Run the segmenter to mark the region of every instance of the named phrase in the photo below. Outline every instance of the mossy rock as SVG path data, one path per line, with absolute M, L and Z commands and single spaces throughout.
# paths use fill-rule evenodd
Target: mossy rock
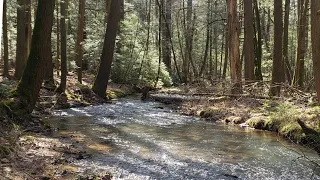
M 114 91 L 108 90 L 106 92 L 106 96 L 107 100 L 116 99 L 117 97 L 116 93 Z
M 220 109 L 215 107 L 210 107 L 206 108 L 207 109 L 201 111 L 200 113 L 200 117 L 203 118 L 221 118 L 221 116 L 224 116 L 224 112 Z
M 281 127 L 281 121 L 276 119 L 271 118 L 267 118 L 265 121 L 263 129 L 266 130 L 271 131 L 278 132 Z
M 244 123 L 244 118 L 236 116 L 230 116 L 224 119 L 225 124 L 226 123 L 240 124 Z
M 249 127 L 257 129 L 264 129 L 265 125 L 265 117 L 253 117 L 249 119 L 246 121 L 247 126 L 248 124 L 249 126 Z
M 299 124 L 295 123 L 291 122 L 293 123 L 289 123 L 283 126 L 280 130 L 280 134 L 292 140 L 295 140 L 300 141 L 303 136 L 303 134 L 302 129 Z

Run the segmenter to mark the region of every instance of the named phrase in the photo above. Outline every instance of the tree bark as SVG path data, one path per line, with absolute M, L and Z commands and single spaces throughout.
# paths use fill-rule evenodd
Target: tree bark
M 240 52 L 239 48 L 240 44 L 239 38 L 240 32 L 240 25 L 239 20 L 237 14 L 237 1 L 235 0 L 228 0 L 228 20 L 230 32 L 229 35 L 229 50 L 230 60 L 231 74 L 232 88 L 231 90 L 232 94 L 240 94 L 242 93 L 241 74 L 242 66 L 241 68 L 240 56 Z
M 25 32 L 27 27 L 26 24 L 27 20 L 26 19 L 26 0 L 18 0 L 17 17 L 17 39 L 16 56 L 15 79 L 20 79 L 22 75 L 25 68 L 27 58 L 26 55 L 25 51 L 28 45 L 27 37 L 26 36 L 26 32 Z
M 244 48 L 245 68 L 245 80 L 249 82 L 252 81 L 254 81 L 255 77 L 254 76 L 254 42 L 253 44 L 254 34 L 253 25 L 252 23 L 254 19 L 253 18 L 253 11 L 252 0 L 245 0 L 244 3 L 244 13 L 245 11 L 244 18 L 244 24 L 245 28 L 244 37 L 245 38 L 244 43 Z
M 33 32 L 30 54 L 28 58 L 27 65 L 22 77 L 17 87 L 17 95 L 19 99 L 20 108 L 26 110 L 27 113 L 31 113 L 35 106 L 39 93 L 43 79 L 47 64 L 51 59 L 51 35 L 53 23 L 54 10 L 55 0 L 38 0 L 37 14 Z
M 4 69 L 3 76 L 9 78 L 9 53 L 8 48 L 9 44 L 8 37 L 8 31 L 7 14 L 7 0 L 4 0 L 3 5 L 3 35 L 4 53 Z M 1 37 L 0 38 L 0 45 L 1 43 Z M 0 49 L 0 53 L 1 55 L 1 51 Z M 0 29 L 2 29 L 1 27 Z M 0 35 L 1 36 L 1 33 Z
M 67 11 L 67 5 L 66 1 L 60 1 L 60 10 L 61 14 L 60 21 L 60 25 L 61 43 L 61 81 L 59 87 L 58 86 L 57 92 L 62 93 L 64 92 L 66 88 L 67 76 L 67 71 L 68 73 L 67 66 L 67 35 L 66 20 L 67 14 L 66 9 Z
M 309 0 L 299 0 L 300 7 L 298 10 L 299 17 L 298 24 L 298 30 L 296 58 L 296 64 L 294 80 L 294 85 L 299 87 L 303 88 L 304 84 L 304 63 L 306 48 L 306 27 L 308 23 L 307 22 L 307 15 L 309 4 Z
M 256 43 L 255 60 L 255 80 L 261 81 L 263 80 L 262 71 L 262 39 L 261 24 L 259 8 L 258 1 L 256 0 L 254 0 L 255 21 L 256 31 L 258 33 L 254 33 L 258 35 L 256 35 Z
M 312 51 L 312 55 L 314 72 L 315 82 L 315 87 L 318 97 L 318 101 L 320 104 L 320 12 L 320 1 L 318 0 L 311 0 L 311 31 Z
M 83 51 L 84 33 L 84 24 L 85 18 L 84 20 L 85 8 L 85 0 L 80 0 L 79 2 L 79 6 L 78 23 L 77 37 L 76 48 L 76 58 L 77 70 L 78 80 L 81 84 L 82 82 L 82 78 L 83 60 Z
M 284 76 L 283 69 L 284 71 L 283 60 L 283 54 L 282 50 L 283 42 L 282 43 L 283 37 L 283 18 L 282 1 L 276 0 L 274 0 L 274 39 L 273 60 L 273 64 L 272 79 L 270 93 L 271 96 L 280 96 L 281 84 L 284 80 Z
M 111 3 L 111 7 L 105 36 L 103 50 L 100 61 L 100 65 L 98 73 L 92 89 L 98 95 L 103 98 L 107 97 L 106 96 L 106 91 L 109 78 L 110 74 L 112 61 L 113 59 L 115 44 L 116 37 L 117 33 L 117 29 L 119 26 L 119 24 L 121 16 L 121 1 L 117 0 L 112 0 Z
M 288 35 L 289 24 L 290 6 L 290 0 L 286 0 L 285 3 L 285 8 L 284 23 L 284 27 L 283 44 L 283 53 L 284 63 L 287 80 L 289 83 L 290 85 L 292 82 L 292 74 L 293 74 L 290 62 L 289 63 L 288 45 L 288 40 L 289 42 Z

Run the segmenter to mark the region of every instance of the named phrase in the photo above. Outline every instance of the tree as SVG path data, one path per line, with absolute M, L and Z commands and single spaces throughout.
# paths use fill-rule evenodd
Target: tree
M 9 47 L 8 38 L 8 31 L 7 14 L 7 0 L 4 0 L 3 3 L 3 33 L 4 55 L 3 59 L 4 61 L 4 69 L 3 76 L 5 77 L 9 77 L 9 58 L 8 45 Z M 2 28 L 0 28 L 0 45 L 1 43 L 1 32 Z M 1 53 L 1 47 L 0 49 L 0 55 Z M 0 27 L 2 25 L 1 23 Z M 1 6 L 0 8 L 1 10 Z
M 312 49 L 312 53 L 313 65 L 315 81 L 315 86 L 317 93 L 318 97 L 318 101 L 320 104 L 320 12 L 320 1 L 318 0 L 311 0 L 311 31 Z
M 285 70 L 287 79 L 290 85 L 292 82 L 292 72 L 291 65 L 289 61 L 288 44 L 289 44 L 288 40 L 289 41 L 288 37 L 289 35 L 288 28 L 289 30 L 289 24 L 290 6 L 290 0 L 286 0 L 285 3 L 285 8 L 284 23 L 283 48 L 283 54 Z
M 245 0 L 244 3 L 244 24 L 245 28 L 244 35 L 245 40 L 244 41 L 244 48 L 245 68 L 245 80 L 250 82 L 254 80 L 254 46 L 253 42 L 254 36 L 253 23 L 252 25 L 253 19 L 253 11 L 252 0 Z
M 281 84 L 284 80 L 284 76 L 283 69 L 284 71 L 283 60 L 282 48 L 283 42 L 283 18 L 282 13 L 283 15 L 282 5 L 282 1 L 276 0 L 274 0 L 274 39 L 273 60 L 273 64 L 272 79 L 270 93 L 271 96 L 280 96 Z
M 60 10 L 61 14 L 60 23 L 61 44 L 61 80 L 60 85 L 57 90 L 57 92 L 61 93 L 65 91 L 66 87 L 67 69 L 67 36 L 66 21 L 67 13 L 66 11 L 67 7 L 67 2 L 65 1 L 60 1 Z
M 193 10 L 192 0 L 187 0 L 187 13 L 185 28 L 185 56 L 184 56 L 185 58 L 183 62 L 183 66 L 182 71 L 183 71 L 182 82 L 187 83 L 188 79 L 189 71 L 189 67 L 190 63 L 194 63 L 192 61 L 192 44 L 193 40 L 192 33 L 192 8 Z M 195 68 L 193 68 L 194 70 L 195 72 Z M 196 72 L 193 73 L 196 74 Z
M 172 0 L 164 0 L 165 4 L 161 4 L 160 12 L 161 12 L 160 16 L 162 16 L 162 13 L 165 14 L 165 18 L 161 18 L 162 20 L 162 26 L 164 26 L 160 29 L 162 29 L 162 54 L 163 61 L 165 64 L 169 72 L 170 70 L 171 72 L 171 46 L 170 42 L 172 25 L 171 20 L 172 22 L 171 14 Z
M 22 75 L 25 68 L 27 58 L 26 55 L 26 51 L 28 44 L 26 33 L 27 23 L 27 17 L 26 12 L 27 0 L 18 0 L 17 15 L 17 38 L 16 57 L 15 77 L 16 79 L 20 79 Z
M 29 55 L 27 63 L 26 68 L 18 85 L 16 91 L 16 95 L 18 99 L 17 109 L 24 109 L 27 113 L 31 113 L 35 106 L 43 80 L 44 74 L 46 70 L 46 65 L 51 59 L 51 35 L 53 23 L 53 17 L 55 1 L 53 0 L 38 0 L 38 5 L 35 23 L 32 38 L 30 55 Z
M 306 27 L 308 23 L 307 22 L 307 15 L 309 4 L 309 0 L 298 0 L 298 18 L 298 30 L 297 44 L 296 63 L 295 73 L 294 80 L 294 85 L 301 87 L 303 87 L 304 83 L 304 73 L 305 75 L 304 68 L 304 63 L 306 47 Z
M 111 0 L 110 10 L 110 14 L 108 16 L 108 22 L 106 31 L 105 36 L 103 49 L 102 54 L 100 59 L 100 63 L 99 70 L 94 83 L 92 90 L 98 95 L 103 98 L 107 97 L 106 96 L 106 91 L 109 78 L 110 74 L 111 66 L 114 54 L 115 43 L 117 32 L 117 31 L 121 16 L 121 1 L 117 0 Z
M 81 84 L 82 82 L 82 78 L 83 60 L 83 51 L 84 33 L 84 24 L 85 18 L 84 20 L 85 8 L 85 0 L 80 0 L 79 2 L 79 6 L 78 23 L 77 37 L 76 48 L 76 58 L 77 68 L 78 80 Z
M 262 70 L 262 39 L 261 24 L 259 7 L 258 2 L 257 0 L 254 0 L 254 4 L 255 20 L 254 25 L 255 23 L 255 29 L 254 27 L 255 33 L 255 54 L 255 80 L 263 81 Z M 267 27 L 269 27 L 268 24 Z
M 232 87 L 231 92 L 234 94 L 238 94 L 242 93 L 241 74 L 242 66 L 241 68 L 240 53 L 239 49 L 240 43 L 239 39 L 240 31 L 240 25 L 239 20 L 237 14 L 237 1 L 235 0 L 229 0 L 227 1 L 228 15 L 228 20 L 230 33 L 229 34 L 229 51 L 230 61 L 231 73 Z
M 0 3 L 0 20 L 3 20 L 3 18 L 2 18 L 5 13 L 4 7 L 5 9 L 6 7 L 6 0 L 4 0 L 3 3 Z M 3 22 L 1 22 L 0 25 L 0 45 L 2 42 L 2 28 Z M 1 55 L 1 47 L 0 49 L 0 57 Z

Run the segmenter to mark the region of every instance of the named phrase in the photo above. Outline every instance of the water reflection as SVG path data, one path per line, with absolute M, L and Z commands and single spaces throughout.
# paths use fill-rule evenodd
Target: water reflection
M 317 175 L 312 176 L 314 172 L 311 165 L 306 161 L 302 159 L 297 160 L 300 156 L 286 147 L 304 151 L 308 157 L 319 162 L 318 156 L 314 153 L 295 145 L 293 145 L 269 132 L 253 130 L 207 123 L 196 118 L 183 116 L 173 112 L 169 109 L 154 108 L 160 104 L 152 102 L 144 103 L 137 100 L 124 100 L 112 104 L 74 109 L 57 112 L 52 121 L 58 129 L 58 133 L 68 131 L 76 134 L 73 138 L 86 144 L 92 154 L 92 158 L 80 160 L 76 164 L 85 169 L 104 169 L 111 172 L 119 179 L 233 179 L 237 177 L 244 179 L 311 179 L 320 179 Z

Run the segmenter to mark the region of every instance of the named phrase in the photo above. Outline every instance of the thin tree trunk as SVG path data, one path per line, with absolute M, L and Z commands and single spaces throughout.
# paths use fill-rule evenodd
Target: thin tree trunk
M 8 48 L 9 44 L 8 37 L 8 30 L 7 13 L 7 0 L 4 0 L 3 5 L 3 31 L 4 55 L 4 69 L 3 76 L 9 78 L 9 53 Z M 1 42 L 1 37 L 0 38 L 0 44 Z M 1 51 L 0 49 L 0 53 L 1 55 Z M 1 33 L 0 35 L 1 36 Z
M 255 55 L 256 53 L 255 60 L 255 80 L 261 81 L 263 80 L 262 71 L 262 36 L 261 27 L 260 22 L 261 24 L 260 17 L 259 6 L 257 0 L 254 0 L 254 9 L 256 17 L 256 21 L 255 22 L 257 35 L 256 36 L 256 50 Z
M 100 65 L 98 73 L 92 89 L 96 94 L 103 98 L 107 97 L 106 96 L 106 91 L 109 78 L 111 69 L 111 66 L 113 58 L 117 31 L 121 17 L 121 1 L 117 0 L 111 0 L 110 12 L 107 27 L 105 36 L 103 49 L 100 61 Z
M 78 80 L 81 84 L 82 83 L 82 79 L 83 61 L 83 50 L 84 32 L 84 22 L 85 4 L 85 0 L 80 0 L 79 3 L 79 9 L 78 26 L 77 34 L 76 51 L 76 58 L 77 70 Z
M 318 101 L 320 104 L 320 13 L 319 15 L 320 7 L 320 1 L 318 0 L 311 0 L 311 31 L 312 51 L 312 55 L 314 72 L 315 82 L 315 87 L 318 97 Z
M 299 0 L 300 7 L 298 10 L 299 17 L 298 30 L 297 46 L 296 63 L 295 74 L 294 81 L 294 85 L 299 87 L 303 88 L 304 84 L 304 63 L 306 47 L 305 48 L 306 40 L 306 33 L 307 19 L 307 15 L 309 4 L 309 0 Z
M 25 68 L 27 58 L 26 55 L 25 51 L 28 45 L 28 43 L 26 35 L 26 21 L 27 23 L 26 16 L 26 0 L 18 0 L 17 17 L 17 39 L 16 56 L 15 79 L 20 79 L 22 75 Z
M 57 92 L 62 93 L 64 92 L 66 88 L 67 76 L 67 36 L 66 20 L 67 14 L 67 2 L 65 1 L 60 1 L 60 10 L 61 14 L 60 21 L 60 25 L 61 43 L 61 81 L 59 86 L 57 90 Z
M 289 42 L 288 35 L 289 24 L 290 8 L 290 0 L 286 0 L 285 3 L 285 10 L 284 23 L 284 27 L 283 44 L 283 54 L 285 69 L 287 79 L 290 85 L 292 82 L 292 72 L 291 65 L 289 61 L 288 46 L 288 40 Z
M 57 25 L 56 30 L 57 39 L 56 50 L 56 60 L 55 64 L 56 66 L 57 76 L 61 75 L 60 74 L 59 72 L 61 59 L 60 58 L 60 42 L 61 44 L 60 35 L 60 26 L 59 11 L 59 5 L 57 5 L 56 8 L 56 21 Z

